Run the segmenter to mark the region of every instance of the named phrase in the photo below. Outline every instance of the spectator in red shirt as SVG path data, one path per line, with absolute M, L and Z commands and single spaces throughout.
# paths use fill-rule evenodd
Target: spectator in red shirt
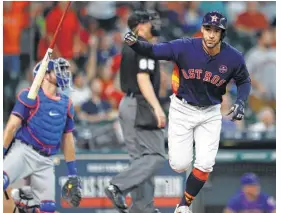
M 247 2 L 247 10 L 239 15 L 238 15 L 235 25 L 240 31 L 248 33 L 254 33 L 260 30 L 268 28 L 269 24 L 269 23 L 266 17 L 263 13 L 258 10 L 258 2 Z
M 63 23 L 62 24 L 60 32 L 58 34 L 56 42 L 56 47 L 54 51 L 54 56 L 58 57 L 60 56 L 70 60 L 74 58 L 79 56 L 80 48 L 80 36 L 79 32 L 80 28 L 80 24 L 77 16 L 75 12 L 71 7 L 67 12 Z M 46 18 L 46 34 L 49 44 L 53 38 L 55 32 L 58 24 L 66 7 L 67 2 L 61 0 L 54 9 L 50 11 Z

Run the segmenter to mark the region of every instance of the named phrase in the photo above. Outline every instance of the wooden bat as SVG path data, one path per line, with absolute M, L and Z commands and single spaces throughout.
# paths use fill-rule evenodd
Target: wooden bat
M 9 200 L 9 196 L 7 192 L 8 191 L 4 191 L 4 193 L 6 200 Z
M 28 94 L 28 98 L 34 100 L 35 100 L 44 77 L 48 66 L 49 61 L 52 55 L 53 50 L 57 36 L 62 24 L 65 17 L 67 11 L 70 6 L 71 2 L 72 1 L 69 1 L 65 10 L 61 18 L 56 30 L 53 38 L 42 61 L 41 65 L 33 81 L 30 89 Z

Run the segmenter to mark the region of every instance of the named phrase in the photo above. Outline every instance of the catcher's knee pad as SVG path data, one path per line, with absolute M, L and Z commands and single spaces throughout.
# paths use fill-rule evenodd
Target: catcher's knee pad
M 54 213 L 56 210 L 56 205 L 55 201 L 41 201 L 40 206 L 40 212 L 49 213 Z
M 3 172 L 3 189 L 4 191 L 8 188 L 9 184 L 9 178 L 6 172 L 4 170 Z

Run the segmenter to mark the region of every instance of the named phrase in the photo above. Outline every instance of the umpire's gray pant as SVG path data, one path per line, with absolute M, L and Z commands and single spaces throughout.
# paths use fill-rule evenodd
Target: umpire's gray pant
M 132 199 L 132 204 L 129 210 L 130 213 L 150 213 L 154 212 L 153 197 L 154 199 L 154 176 L 158 169 L 164 164 L 165 158 L 164 130 L 145 130 L 134 127 L 137 103 L 136 98 L 125 96 L 122 100 L 119 107 L 119 115 L 125 141 L 127 151 L 131 159 L 131 164 L 129 168 L 116 176 L 111 180 L 111 184 L 116 185 L 125 195 L 130 192 Z

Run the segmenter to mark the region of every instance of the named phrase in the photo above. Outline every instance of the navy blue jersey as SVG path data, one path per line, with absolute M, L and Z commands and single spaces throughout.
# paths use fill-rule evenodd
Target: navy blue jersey
M 264 193 L 260 193 L 257 199 L 252 201 L 247 200 L 244 193 L 240 191 L 234 195 L 229 201 L 226 207 L 236 213 L 249 213 L 253 212 L 258 213 L 272 213 L 276 208 L 275 199 L 272 197 Z
M 177 76 L 174 76 L 174 82 L 178 82 L 174 91 L 177 95 L 185 99 L 189 104 L 206 106 L 218 104 L 222 103 L 222 97 L 226 91 L 226 86 L 232 78 L 234 79 L 238 88 L 238 100 L 246 101 L 249 95 L 251 86 L 249 74 L 242 54 L 233 47 L 226 43 L 222 42 L 220 51 L 217 55 L 213 56 L 208 55 L 204 50 L 201 38 L 184 38 L 166 42 L 160 43 L 153 45 L 146 42 L 140 41 L 131 46 L 136 52 L 159 60 L 166 60 L 175 62 L 178 68 L 178 81 L 176 80 Z

